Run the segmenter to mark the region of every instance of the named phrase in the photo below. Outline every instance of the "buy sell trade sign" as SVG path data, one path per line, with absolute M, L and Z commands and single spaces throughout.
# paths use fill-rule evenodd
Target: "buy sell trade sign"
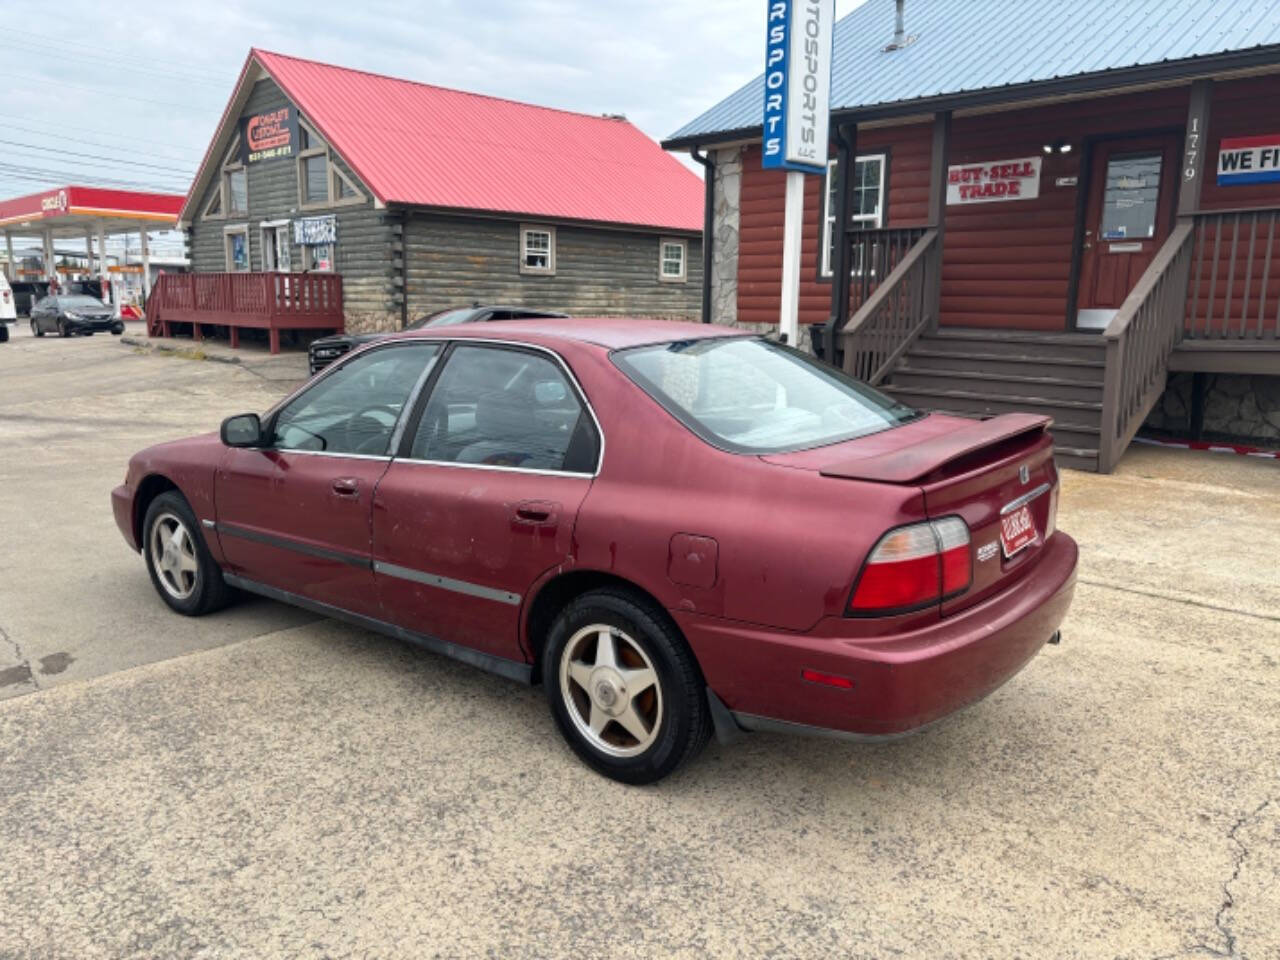
M 1220 186 L 1273 182 L 1280 182 L 1280 134 L 1224 139 L 1220 143 L 1217 181 Z

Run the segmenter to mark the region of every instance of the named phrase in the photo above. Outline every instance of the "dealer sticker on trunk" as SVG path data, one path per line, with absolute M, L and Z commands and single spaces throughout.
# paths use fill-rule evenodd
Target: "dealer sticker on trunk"
M 1034 543 L 1037 538 L 1037 533 L 1029 505 L 1025 505 L 1001 517 L 1001 544 L 1005 558 L 1010 558 L 1026 547 Z

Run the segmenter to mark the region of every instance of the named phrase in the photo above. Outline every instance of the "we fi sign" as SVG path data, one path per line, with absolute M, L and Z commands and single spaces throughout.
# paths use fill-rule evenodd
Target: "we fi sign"
M 824 173 L 828 152 L 832 42 L 835 17 L 835 0 L 768 0 L 763 129 L 763 168 Z

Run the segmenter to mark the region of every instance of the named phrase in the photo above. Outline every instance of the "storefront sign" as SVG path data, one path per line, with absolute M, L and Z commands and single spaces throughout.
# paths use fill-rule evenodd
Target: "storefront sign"
M 248 164 L 270 159 L 293 156 L 297 149 L 299 135 L 296 109 L 292 105 L 244 118 L 241 134 L 241 161 Z
M 947 204 L 959 204 L 1034 199 L 1039 196 L 1041 161 L 1039 155 L 1033 157 L 965 165 L 950 166 L 948 170 Z
M 336 217 L 332 215 L 304 218 L 293 221 L 294 231 L 294 242 L 301 245 L 315 246 L 336 243 Z
M 1222 186 L 1274 182 L 1280 182 L 1280 134 L 1225 139 L 1221 141 L 1218 159 L 1218 184 Z
M 763 128 L 763 167 L 767 169 L 786 169 L 812 173 L 825 173 L 829 138 L 830 83 L 835 0 L 768 0 Z
M 41 210 L 42 214 L 65 214 L 68 209 L 68 200 L 67 191 L 64 189 L 53 194 L 41 198 Z
M 130 264 L 126 265 L 112 264 L 107 267 L 109 273 L 118 274 L 141 274 L 143 270 L 142 266 L 137 264 Z

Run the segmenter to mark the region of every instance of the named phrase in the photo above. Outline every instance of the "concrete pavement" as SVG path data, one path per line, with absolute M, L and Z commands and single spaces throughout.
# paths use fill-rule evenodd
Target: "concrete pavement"
M 989 700 L 912 739 L 876 747 L 758 735 L 728 749 L 714 745 L 680 774 L 652 789 L 624 788 L 589 773 L 559 741 L 540 693 L 358 630 L 255 602 L 200 621 L 179 620 L 154 599 L 140 560 L 120 544 L 105 497 L 136 445 L 213 426 L 225 413 L 265 408 L 280 389 L 235 366 L 145 356 L 98 337 L 88 341 L 15 341 L 0 350 L 0 622 L 35 679 L 0 705 L 0 958 L 569 956 L 1113 957 L 1280 956 L 1280 579 L 1276 565 L 1280 472 L 1273 463 L 1136 448 L 1113 477 L 1066 474 L 1059 523 L 1082 542 L 1081 584 L 1064 636 Z M 72 657 L 61 673 L 40 674 L 44 656 Z

